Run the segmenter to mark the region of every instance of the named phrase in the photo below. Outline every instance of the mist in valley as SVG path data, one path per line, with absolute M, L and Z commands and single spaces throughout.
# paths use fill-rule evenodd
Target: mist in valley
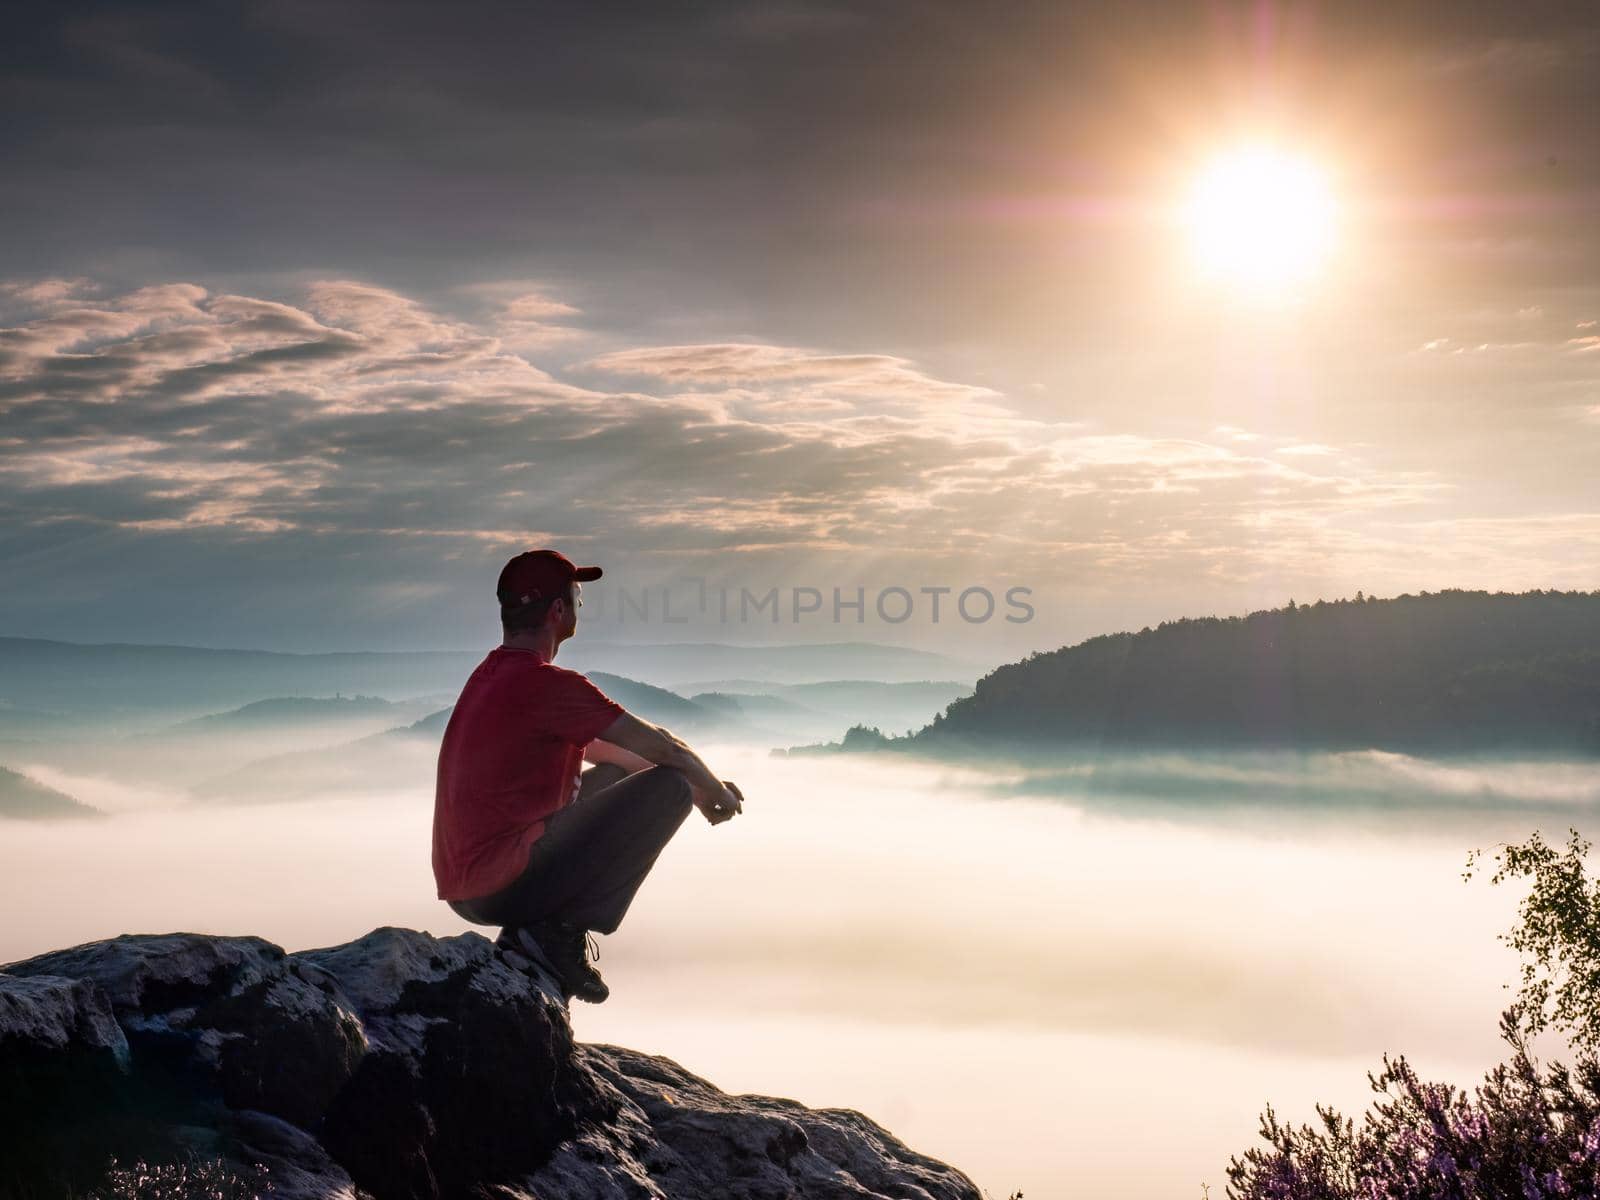
M 748 802 L 740 819 L 714 829 L 691 813 L 616 934 L 602 939 L 599 966 L 614 990 L 605 1006 L 572 1005 L 577 1037 L 662 1053 L 723 1087 L 863 1110 L 908 1143 L 967 1170 L 990 1194 L 1188 1196 L 1223 1186 L 1227 1159 L 1256 1141 L 1257 1116 L 1269 1101 L 1288 1120 L 1311 1120 L 1318 1100 L 1358 1114 L 1372 1097 L 1365 1078 L 1385 1053 L 1405 1053 L 1426 1076 L 1469 1085 L 1503 1056 L 1495 1025 L 1517 962 L 1495 936 L 1513 923 L 1516 895 L 1460 876 L 1468 849 L 1591 826 L 1600 791 L 1592 766 L 1551 760 L 1435 761 L 1391 753 L 1157 754 L 975 762 L 916 759 L 901 754 L 774 756 L 764 741 L 687 737 L 720 775 L 740 783 Z M 429 860 L 433 770 L 441 721 L 427 719 L 434 697 L 416 696 L 373 721 L 352 709 L 293 732 L 294 722 L 171 723 L 141 739 L 95 741 L 88 725 L 62 741 L 11 741 L 0 761 L 29 779 L 106 814 L 96 821 L 10 820 L 0 824 L 1 962 L 120 933 L 183 931 L 262 936 L 292 951 L 341 942 L 386 924 L 451 934 L 471 928 L 436 898 Z

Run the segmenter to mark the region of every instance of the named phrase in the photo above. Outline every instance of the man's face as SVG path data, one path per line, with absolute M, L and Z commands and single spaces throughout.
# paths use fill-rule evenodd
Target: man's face
M 566 606 L 566 613 L 559 636 L 563 639 L 573 636 L 576 632 L 577 616 L 577 609 L 581 604 L 581 584 L 575 581 L 572 586 L 572 602 Z
M 564 596 L 552 603 L 545 616 L 545 622 L 542 628 L 554 632 L 557 644 L 575 634 L 576 630 L 576 611 L 581 602 L 581 585 L 574 581 L 569 598 Z

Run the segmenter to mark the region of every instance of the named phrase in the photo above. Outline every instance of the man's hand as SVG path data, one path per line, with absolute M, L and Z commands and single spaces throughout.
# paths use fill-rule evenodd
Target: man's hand
M 722 823 L 742 811 L 742 793 L 731 783 L 719 780 L 687 744 L 669 731 L 624 712 L 594 740 L 619 747 L 654 764 L 673 767 L 683 771 L 690 783 L 693 802 L 712 824 Z
M 720 793 L 709 794 L 703 789 L 696 789 L 695 802 L 710 823 L 714 825 L 730 819 L 737 813 L 742 812 L 742 794 L 736 785 L 724 779 Z

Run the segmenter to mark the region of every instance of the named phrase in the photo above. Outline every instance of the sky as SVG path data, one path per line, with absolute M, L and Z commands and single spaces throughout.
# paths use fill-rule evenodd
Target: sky
M 511 553 L 547 544 L 608 573 L 586 588 L 579 635 L 600 641 L 886 641 L 996 662 L 1112 630 L 1314 599 L 1441 589 L 1600 588 L 1600 15 L 1591 4 L 1315 5 L 1301 3 L 636 5 L 316 2 L 230 5 L 49 3 L 12 17 L 0 56 L 0 557 L 0 635 L 312 650 L 473 648 L 498 640 L 492 582 Z M 1209 271 L 1198 266 L 1187 196 L 1235 146 L 1257 146 L 1314 170 L 1330 211 L 1314 269 L 1274 287 L 1242 283 L 1234 267 L 1267 244 L 1284 206 L 1228 192 L 1234 239 Z

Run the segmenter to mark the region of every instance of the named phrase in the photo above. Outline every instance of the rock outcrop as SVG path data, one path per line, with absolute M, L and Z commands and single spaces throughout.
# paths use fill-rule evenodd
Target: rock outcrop
M 851 1110 L 807 1108 L 790 1100 L 726 1094 L 667 1060 L 615 1046 L 575 1044 L 560 989 L 539 967 L 471 932 L 448 938 L 384 927 L 346 945 L 291 954 L 264 940 L 183 934 L 127 935 L 0 966 L 0 1200 L 85 1195 L 102 1183 L 108 1161 L 162 1163 L 200 1156 L 254 1179 L 259 1164 L 280 1200 L 452 1200 L 463 1197 L 539 1200 L 895 1197 L 904 1200 L 978 1200 L 979 1190 L 958 1170 L 914 1152 L 864 1116 Z

